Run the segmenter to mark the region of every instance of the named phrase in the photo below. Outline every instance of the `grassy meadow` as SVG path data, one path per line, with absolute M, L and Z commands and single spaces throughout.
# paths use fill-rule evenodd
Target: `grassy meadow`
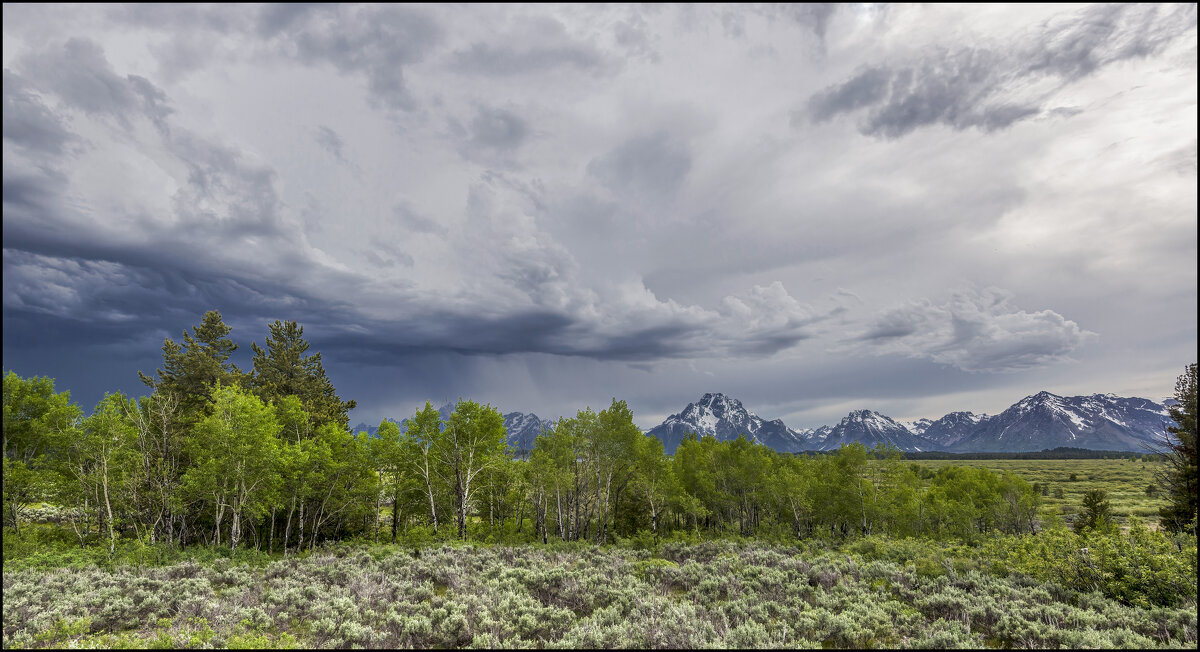
M 913 462 L 935 470 L 947 466 L 971 466 L 1015 473 L 1029 482 L 1048 485 L 1048 489 L 1042 496 L 1042 514 L 1044 518 L 1055 515 L 1069 521 L 1079 510 L 1085 492 L 1094 489 L 1106 491 L 1114 513 L 1121 525 L 1128 525 L 1128 516 L 1137 516 L 1152 527 L 1157 526 L 1159 509 L 1168 503 L 1162 496 L 1151 496 L 1146 493 L 1147 486 L 1154 482 L 1154 473 L 1160 464 L 1151 460 L 1100 459 L 1025 460 L 999 459 L 995 460 L 921 460 Z M 1062 496 L 1058 498 L 1056 490 L 1061 490 Z

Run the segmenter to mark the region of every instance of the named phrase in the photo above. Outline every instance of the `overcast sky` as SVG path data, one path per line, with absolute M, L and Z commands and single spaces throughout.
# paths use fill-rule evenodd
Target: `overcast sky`
M 1197 17 L 1195 5 L 995 6 L 431 6 L 31 6 L 3 5 L 3 366 L 25 376 L 52 375 L 88 412 L 106 390 L 145 393 L 136 373 L 161 367 L 161 345 L 217 308 L 232 327 L 242 368 L 272 319 L 298 319 L 342 397 L 358 400 L 351 423 L 409 416 L 420 403 L 465 397 L 550 418 L 625 398 L 645 429 L 709 391 L 726 392 L 760 415 L 803 428 L 834 423 L 852 409 L 872 408 L 898 419 L 935 418 L 955 409 L 994 413 L 1037 391 L 1164 398 L 1197 352 Z

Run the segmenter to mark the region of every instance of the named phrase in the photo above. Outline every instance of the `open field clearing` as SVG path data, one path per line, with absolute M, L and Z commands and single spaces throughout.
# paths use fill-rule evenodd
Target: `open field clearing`
M 1122 525 L 1127 524 L 1129 516 L 1138 516 L 1153 526 L 1159 521 L 1159 509 L 1167 505 L 1167 501 L 1160 495 L 1147 495 L 1147 486 L 1155 482 L 1154 474 L 1160 463 L 1152 461 L 1121 459 L 1010 460 L 920 460 L 914 462 L 935 470 L 949 466 L 967 466 L 1013 472 L 1029 482 L 1047 485 L 1048 489 L 1041 497 L 1043 515 L 1057 514 L 1068 519 L 1078 513 L 1085 492 L 1095 489 L 1106 491 L 1114 513 Z
M 1097 592 L 1083 592 L 1019 574 L 1001 578 L 950 551 L 915 542 L 866 541 L 839 551 L 725 542 L 666 544 L 654 551 L 572 545 L 541 547 L 445 547 L 410 550 L 392 547 L 341 546 L 315 555 L 255 565 L 235 565 L 224 559 L 151 567 L 28 569 L 4 573 L 3 647 L 559 647 L 1052 647 L 1131 648 L 1192 647 L 1196 639 L 1195 597 L 1176 606 L 1129 606 Z

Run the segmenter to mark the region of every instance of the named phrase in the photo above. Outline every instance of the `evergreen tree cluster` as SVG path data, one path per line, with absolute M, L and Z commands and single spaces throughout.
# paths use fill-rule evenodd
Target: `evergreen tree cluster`
M 1042 492 L 1013 474 L 952 465 L 935 471 L 905 460 L 896 449 L 846 446 L 830 455 L 781 454 L 743 438 L 727 441 L 689 435 L 669 457 L 658 439 L 640 432 L 626 403 L 616 399 L 599 413 L 586 407 L 537 437 L 526 460 L 507 447 L 502 415 L 494 407 L 461 398 L 447 420 L 428 402 L 401 425 L 384 419 L 375 437 L 346 428 L 353 401 L 341 401 L 296 322 L 272 322 L 263 348 L 252 342 L 253 368 L 244 373 L 229 361 L 237 347 L 219 313 L 211 311 L 180 342 L 163 341 L 163 365 L 154 376 L 140 375 L 153 392 L 136 400 L 118 393 L 106 395 L 88 417 L 46 378 L 23 379 L 10 371 L 4 378 L 4 520 L 19 529 L 23 510 L 42 499 L 59 505 L 81 544 L 98 536 L 112 549 L 120 535 L 183 545 L 194 543 L 290 551 L 313 547 L 325 540 L 425 532 L 467 538 L 609 542 L 619 538 L 681 534 L 845 539 L 875 534 L 971 540 L 983 533 L 1034 533 Z M 1111 523 L 1103 496 L 1095 496 L 1084 528 Z M 1179 418 L 1181 441 L 1187 442 L 1187 421 Z M 1194 484 L 1194 417 L 1191 433 Z

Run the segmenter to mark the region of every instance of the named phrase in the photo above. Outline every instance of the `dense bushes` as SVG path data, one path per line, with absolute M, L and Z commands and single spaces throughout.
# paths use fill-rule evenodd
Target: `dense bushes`
M 88 646 L 547 647 L 983 647 L 1173 647 L 1194 645 L 1196 634 L 1195 598 L 1172 607 L 1138 608 L 1022 572 L 1003 577 L 955 565 L 961 550 L 929 543 L 879 540 L 862 541 L 853 549 L 820 552 L 804 547 L 732 543 L 664 544 L 659 551 L 581 546 L 388 548 L 343 547 L 255 567 L 219 558 L 207 564 L 187 562 L 158 567 L 28 569 L 4 573 L 3 646 Z M 945 562 L 929 573 L 918 562 L 933 551 Z
M 987 542 L 982 551 L 996 574 L 1021 573 L 1043 581 L 1051 581 L 1082 591 L 1099 591 L 1126 604 L 1143 606 L 1176 604 L 1182 601 L 1196 601 L 1197 555 L 1196 538 L 1184 535 L 1168 535 L 1160 531 L 1152 531 L 1135 519 L 1127 535 L 1111 530 L 1087 530 L 1078 534 L 1063 529 L 1048 531 L 1036 537 L 1002 537 Z

